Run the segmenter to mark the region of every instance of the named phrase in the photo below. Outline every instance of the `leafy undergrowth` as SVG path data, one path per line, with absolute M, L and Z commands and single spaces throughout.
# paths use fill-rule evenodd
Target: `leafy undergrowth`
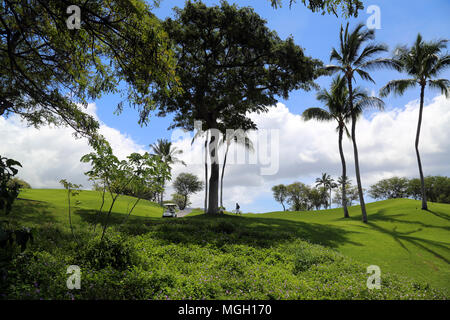
M 0 287 L 1 298 L 6 299 L 446 299 L 445 295 L 426 284 L 413 281 L 395 275 L 381 274 L 381 290 L 367 288 L 366 266 L 350 259 L 331 249 L 302 240 L 290 231 L 262 225 L 257 220 L 228 216 L 218 218 L 201 215 L 189 218 L 168 220 L 158 219 L 137 223 L 130 223 L 120 227 L 113 225 L 105 241 L 100 243 L 98 237 L 78 229 L 76 242 L 67 227 L 51 222 L 36 225 L 35 240 L 22 254 L 17 248 L 0 251 L 2 279 Z M 68 278 L 67 269 L 68 265 L 78 265 L 81 269 L 81 290 L 68 290 L 66 284 Z

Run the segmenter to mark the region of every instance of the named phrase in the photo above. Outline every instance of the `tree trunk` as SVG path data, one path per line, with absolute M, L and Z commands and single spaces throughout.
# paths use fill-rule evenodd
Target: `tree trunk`
M 218 207 L 219 175 L 219 164 L 217 158 L 218 136 L 213 134 L 212 133 L 209 146 L 210 150 L 211 172 L 209 182 L 209 187 L 208 208 L 207 213 L 211 215 L 218 214 Z
M 163 205 L 163 200 L 164 192 L 165 182 L 163 179 L 162 186 L 162 190 L 160 196 L 160 205 Z
M 96 216 L 95 219 L 93 228 L 93 232 L 95 232 L 96 227 L 98 223 L 99 216 L 101 216 L 101 215 L 105 200 L 106 185 L 104 182 L 104 185 L 102 195 L 102 202 L 99 211 Z
M 356 116 L 353 111 L 353 101 L 352 82 L 352 78 L 348 76 L 348 83 L 349 95 L 350 107 L 353 113 L 352 116 L 352 133 L 351 131 L 354 153 L 355 167 L 357 183 L 361 209 L 362 215 L 362 221 L 367 224 L 367 216 L 364 199 L 363 194 L 361 181 L 359 164 L 358 153 L 356 141 L 356 120 L 357 122 Z
M 330 203 L 329 207 L 331 210 L 332 202 L 332 189 L 330 186 Z
M 344 211 L 344 218 L 349 218 L 348 207 L 347 209 L 346 192 L 346 163 L 344 155 L 342 143 L 343 133 L 343 129 L 340 125 L 339 130 L 339 150 L 341 159 L 342 167 L 342 179 L 344 183 L 343 182 L 342 189 L 342 203 Z
M 75 238 L 72 222 L 71 216 L 71 212 L 70 195 L 70 187 L 68 190 L 68 197 L 69 213 L 69 220 L 72 236 Z
M 205 170 L 205 190 L 204 209 L 204 213 L 208 212 L 207 211 L 208 205 L 208 167 L 207 163 L 208 149 L 208 145 L 209 131 L 206 132 L 205 147 Z
M 184 194 L 184 201 L 183 208 L 180 210 L 184 210 L 186 208 L 188 199 L 187 193 L 185 196 Z
M 283 202 L 281 202 L 281 203 L 283 207 L 283 211 L 286 211 L 285 206 Z
M 230 145 L 227 141 L 226 153 L 225 151 L 224 159 L 221 176 L 220 189 L 220 207 L 223 207 L 223 181 L 225 168 L 226 166 L 227 156 L 229 149 L 229 145 Z
M 428 210 L 427 205 L 427 201 L 425 188 L 424 177 L 423 173 L 421 160 L 419 152 L 419 140 L 421 127 L 423 110 L 424 100 L 424 95 L 425 85 L 421 84 L 420 103 L 419 116 L 416 135 L 415 146 L 419 170 L 421 184 L 422 204 L 422 210 Z

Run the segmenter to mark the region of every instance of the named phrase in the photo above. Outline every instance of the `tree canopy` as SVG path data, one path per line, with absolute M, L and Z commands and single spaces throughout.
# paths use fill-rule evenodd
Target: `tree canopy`
M 341 11 L 341 15 L 348 18 L 353 16 L 356 17 L 358 16 L 358 11 L 364 8 L 362 1 L 358 0 L 300 0 L 304 5 L 313 12 L 319 12 L 323 15 L 328 13 L 329 14 L 333 13 L 337 17 L 339 16 L 338 11 Z M 275 8 L 281 7 L 283 2 L 282 0 L 271 0 L 271 5 Z M 294 3 L 298 2 L 295 0 L 289 0 L 289 8 Z
M 162 28 L 159 21 L 151 12 L 152 6 L 141 0 L 102 0 L 96 1 L 70 0 L 25 0 L 23 1 L 4 1 L 0 7 L 0 67 L 2 71 L 0 78 L 0 115 L 18 114 L 30 125 L 38 126 L 44 124 L 69 125 L 79 134 L 92 134 L 98 127 L 97 121 L 83 110 L 88 101 L 99 97 L 104 93 L 118 92 L 119 83 L 125 82 L 129 84 L 122 92 L 131 105 L 140 108 L 140 122 L 145 123 L 149 112 L 154 104 L 149 95 L 152 88 L 158 88 L 160 92 L 168 94 L 176 85 L 173 54 L 166 34 Z M 80 8 L 80 29 L 68 29 L 68 7 L 74 5 Z M 120 112 L 123 101 L 117 105 Z
M 175 114 L 171 128 L 178 127 L 193 131 L 195 121 L 200 120 L 203 124 L 203 130 L 215 129 L 219 132 L 223 132 L 227 129 L 256 129 L 256 125 L 247 115 L 252 112 L 266 112 L 269 106 L 276 104 L 278 95 L 287 98 L 291 90 L 298 89 L 308 90 L 314 85 L 313 80 L 320 74 L 317 70 L 321 62 L 305 56 L 302 49 L 294 43 L 292 38 L 281 40 L 276 33 L 268 28 L 265 21 L 250 7 L 239 8 L 224 1 L 218 6 L 208 7 L 200 1 L 195 2 L 188 1 L 183 9 L 175 8 L 176 19 L 168 18 L 163 22 L 165 29 L 174 43 L 177 61 L 177 72 L 183 92 L 175 96 L 170 96 L 156 92 L 154 98 L 159 107 L 159 117 L 171 113 Z M 218 213 L 218 188 L 219 170 L 217 158 L 218 136 L 213 133 L 210 140 L 211 174 L 209 189 L 209 213 Z

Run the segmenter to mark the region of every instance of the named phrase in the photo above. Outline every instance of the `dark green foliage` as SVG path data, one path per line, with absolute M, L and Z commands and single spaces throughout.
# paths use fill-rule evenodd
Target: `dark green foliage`
M 358 16 L 358 11 L 364 9 L 362 1 L 358 0 L 300 0 L 304 5 L 313 12 L 319 12 L 323 15 L 327 13 L 330 14 L 332 13 L 336 16 L 338 16 L 338 11 L 341 10 L 341 15 L 348 18 L 353 16 L 356 17 Z M 282 0 L 270 0 L 273 7 L 277 8 L 282 6 Z M 289 8 L 294 3 L 298 2 L 295 0 L 289 0 Z
M 9 180 L 11 181 L 8 182 L 8 186 L 13 188 L 14 184 L 18 184 L 19 188 L 22 189 L 32 189 L 31 185 L 27 182 L 24 180 L 17 177 L 15 177 Z
M 377 199 L 385 199 L 404 198 L 408 196 L 407 190 L 408 188 L 408 179 L 401 177 L 393 177 L 388 179 L 383 179 L 378 182 L 370 187 L 369 191 L 368 191 L 372 198 Z
M 11 211 L 13 202 L 17 197 L 19 193 L 20 188 L 20 184 L 16 181 L 12 180 L 18 172 L 17 166 L 21 167 L 21 165 L 18 161 L 4 157 L 0 157 L 0 211 L 2 211 L 7 215 Z
M 84 265 L 97 270 L 103 269 L 109 267 L 122 271 L 125 270 L 132 265 L 133 257 L 133 252 L 131 247 L 124 237 L 119 234 L 112 235 L 109 235 L 101 241 L 97 239 L 90 240 L 85 246 L 77 250 L 77 255 L 75 260 L 78 261 Z
M 288 194 L 287 188 L 285 185 L 281 184 L 279 185 L 273 186 L 272 189 L 273 195 L 275 200 L 280 203 L 283 207 L 283 211 L 287 210 L 286 209 L 284 203 L 286 200 L 287 202 Z
M 3 262 L 4 281 L 0 284 L 1 291 L 6 299 L 206 299 L 442 299 L 446 297 L 426 284 L 383 273 L 382 280 L 382 290 L 368 290 L 366 286 L 367 276 L 366 267 L 345 257 L 333 250 L 298 239 L 293 234 L 299 230 L 298 225 L 281 231 L 273 226 L 277 220 L 272 218 L 268 225 L 257 218 L 248 220 L 231 216 L 213 219 L 203 216 L 183 220 L 160 221 L 149 226 L 144 233 L 131 237 L 124 233 L 115 233 L 101 242 L 97 240 L 83 241 L 79 246 L 68 236 L 52 231 L 52 240 L 58 242 L 57 246 L 42 237 L 39 245 L 14 256 L 10 262 Z M 82 278 L 80 290 L 66 290 L 67 267 L 73 264 L 80 265 Z M 41 227 L 39 233 L 49 233 Z
M 178 194 L 184 197 L 184 200 L 179 207 L 182 211 L 187 206 L 188 202 L 189 195 L 196 193 L 203 189 L 203 182 L 199 180 L 197 176 L 189 173 L 180 173 L 177 177 L 173 183 L 175 189 Z
M 70 0 L 26 0 L 1 2 L 0 11 L 0 68 L 2 72 L 0 79 L 0 115 L 19 114 L 28 124 L 37 126 L 48 123 L 59 125 L 69 125 L 79 134 L 94 135 L 99 125 L 93 117 L 84 112 L 88 102 L 104 94 L 117 92 L 121 81 L 129 84 L 123 92 L 130 104 L 141 109 L 140 122 L 145 124 L 149 112 L 154 106 L 149 96 L 150 86 L 168 94 L 176 85 L 173 54 L 167 37 L 160 25 L 159 21 L 150 11 L 152 6 L 141 0 L 102 0 L 98 1 Z M 67 8 L 72 5 L 77 5 L 82 13 L 80 29 L 70 30 L 67 25 Z M 123 103 L 119 103 L 120 110 Z
M 170 113 L 174 114 L 172 128 L 179 127 L 193 131 L 195 120 L 202 121 L 203 130 L 215 129 L 216 133 L 223 132 L 227 129 L 256 129 L 256 125 L 247 115 L 252 112 L 267 112 L 268 106 L 274 105 L 279 97 L 287 98 L 290 91 L 297 89 L 308 90 L 316 85 L 312 82 L 319 74 L 317 69 L 321 66 L 321 62 L 306 56 L 301 48 L 295 44 L 292 38 L 281 40 L 276 33 L 268 28 L 265 21 L 250 7 L 240 8 L 222 1 L 220 6 L 208 7 L 200 1 L 188 1 L 183 9 L 176 8 L 176 19 L 169 18 L 164 21 L 164 26 L 175 46 L 177 62 L 177 71 L 183 91 L 180 95 L 170 97 L 156 93 L 153 97 L 159 107 L 159 116 L 165 116 Z M 211 177 L 208 185 L 209 189 L 208 213 L 214 214 L 218 213 L 219 167 L 217 155 L 219 136 L 213 133 L 209 142 L 211 162 Z
M 368 193 L 375 199 L 382 199 L 405 198 L 410 197 L 414 199 L 421 199 L 422 194 L 421 191 L 421 183 L 419 178 L 408 179 L 406 178 L 392 177 L 392 178 L 380 180 L 379 182 L 371 186 Z M 450 178 L 443 176 L 427 176 L 424 180 L 427 199 L 432 202 L 443 203 L 450 203 Z

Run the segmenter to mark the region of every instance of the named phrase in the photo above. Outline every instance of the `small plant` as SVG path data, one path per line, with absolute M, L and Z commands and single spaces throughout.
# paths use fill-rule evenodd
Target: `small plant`
M 81 183 L 80 185 L 71 183 L 64 179 L 60 180 L 60 182 L 67 191 L 68 208 L 69 212 L 69 222 L 72 234 L 75 239 L 75 237 L 73 229 L 71 213 L 71 204 L 70 199 L 71 197 L 75 197 L 77 195 L 82 191 L 78 189 L 82 187 Z

